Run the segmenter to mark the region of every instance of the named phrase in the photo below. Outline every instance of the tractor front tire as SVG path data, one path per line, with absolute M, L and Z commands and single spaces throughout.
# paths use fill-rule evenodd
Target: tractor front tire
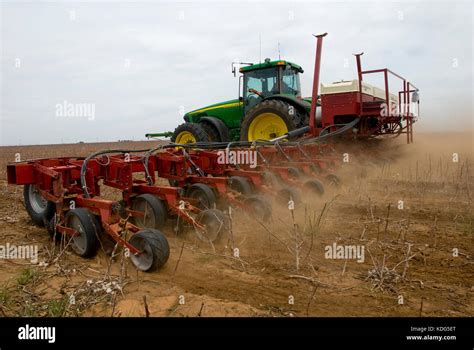
M 218 131 L 214 126 L 207 122 L 200 122 L 199 124 L 207 134 L 210 141 L 211 142 L 221 142 L 220 136 Z
M 185 144 L 203 142 L 210 142 L 210 138 L 203 127 L 197 123 L 183 123 L 176 128 L 171 138 L 171 143 L 181 144 Z
M 211 142 L 230 142 L 229 130 L 226 124 L 221 120 L 215 117 L 209 116 L 202 118 L 199 123 L 203 128 L 208 135 Z

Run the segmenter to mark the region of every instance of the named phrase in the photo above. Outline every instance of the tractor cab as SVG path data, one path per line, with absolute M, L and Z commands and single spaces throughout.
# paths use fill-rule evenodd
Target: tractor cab
M 272 61 L 265 59 L 263 63 L 253 64 L 248 63 L 244 66 L 240 67 L 239 71 L 242 75 L 239 79 L 239 94 L 235 99 L 225 101 L 187 112 L 184 116 L 185 123 L 178 126 L 172 134 L 171 141 L 177 143 L 212 142 L 221 142 L 236 141 L 241 139 L 251 141 L 259 139 L 270 139 L 281 136 L 290 131 L 305 125 L 310 104 L 301 98 L 301 90 L 299 74 L 304 71 L 300 66 L 284 60 Z M 234 76 L 236 71 L 233 63 L 233 70 Z M 241 65 L 246 63 L 237 63 Z
M 301 97 L 301 90 L 299 74 L 304 70 L 298 65 L 285 61 L 271 61 L 267 58 L 264 63 L 258 64 L 254 64 L 240 68 L 240 72 L 243 73 L 243 87 L 242 95 L 244 111 L 247 111 L 264 99 L 276 95 L 290 95 L 296 97 Z

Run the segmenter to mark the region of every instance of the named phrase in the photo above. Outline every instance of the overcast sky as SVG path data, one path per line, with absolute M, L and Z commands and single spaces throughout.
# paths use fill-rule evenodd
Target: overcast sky
M 225 5 L 219 2 L 201 1 L 197 3 L 55 2 L 1 2 L 1 67 L 0 144 L 5 145 L 108 141 L 123 139 L 143 139 L 146 132 L 172 131 L 182 120 L 181 112 L 237 97 L 239 80 L 231 75 L 231 61 L 257 62 L 266 57 L 277 59 L 279 42 L 282 58 L 300 64 L 305 70 L 302 79 L 303 94 L 308 97 L 311 93 L 315 48 L 313 33 L 329 32 L 323 46 L 321 83 L 356 78 L 354 53 L 364 51 L 363 69 L 371 69 L 387 67 L 410 79 L 420 90 L 422 117 L 416 128 L 439 130 L 465 130 L 473 127 L 473 2 L 331 2 L 233 2 Z M 58 115 L 58 108 L 66 103 L 87 104 L 94 107 L 94 117 Z

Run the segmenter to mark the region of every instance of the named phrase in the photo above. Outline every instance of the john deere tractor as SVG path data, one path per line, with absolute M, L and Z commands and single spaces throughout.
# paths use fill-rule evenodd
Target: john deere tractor
M 243 74 L 239 79 L 239 98 L 215 104 L 189 112 L 184 115 L 185 122 L 177 127 L 171 136 L 171 141 L 180 144 L 200 142 L 217 142 L 267 140 L 277 138 L 293 130 L 308 125 L 311 98 L 305 99 L 301 98 L 300 75 L 304 70 L 298 65 L 284 60 L 272 61 L 265 59 L 264 63 L 254 64 L 246 64 L 238 70 Z M 148 136 L 155 136 L 161 134 L 151 134 Z

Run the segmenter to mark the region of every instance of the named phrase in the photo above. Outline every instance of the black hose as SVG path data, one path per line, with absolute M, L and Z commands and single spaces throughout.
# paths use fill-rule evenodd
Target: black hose
M 301 142 L 304 144 L 314 142 L 318 142 L 322 140 L 342 134 L 352 128 L 359 122 L 360 118 L 355 118 L 354 120 L 349 123 L 345 124 L 337 124 L 331 125 L 323 129 L 321 132 L 332 127 L 337 126 L 344 126 L 334 131 L 334 132 L 318 136 L 314 138 L 308 139 Z

